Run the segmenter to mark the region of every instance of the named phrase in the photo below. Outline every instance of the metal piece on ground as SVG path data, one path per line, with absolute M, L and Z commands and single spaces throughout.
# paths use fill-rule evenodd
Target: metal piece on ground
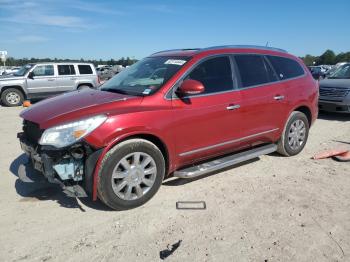
M 180 201 L 176 202 L 176 209 L 182 210 L 180 209 L 187 210 L 205 210 L 206 208 L 206 202 L 204 201 Z

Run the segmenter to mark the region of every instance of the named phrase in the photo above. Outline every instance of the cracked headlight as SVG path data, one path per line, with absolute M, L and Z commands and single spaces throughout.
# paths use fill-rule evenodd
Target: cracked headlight
M 106 121 L 107 116 L 103 115 L 99 115 L 93 117 L 72 122 L 50 128 L 45 130 L 38 144 L 45 145 L 51 145 L 59 148 L 67 146 L 72 144 L 76 142 L 84 137 L 90 133 Z

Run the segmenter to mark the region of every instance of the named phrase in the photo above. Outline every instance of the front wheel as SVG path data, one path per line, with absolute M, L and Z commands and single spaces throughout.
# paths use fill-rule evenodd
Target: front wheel
M 287 122 L 281 137 L 278 143 L 278 147 L 277 152 L 285 156 L 293 156 L 299 154 L 303 149 L 307 141 L 309 132 L 309 121 L 304 113 L 298 111 L 294 111 L 290 116 Z
M 130 139 L 117 145 L 107 153 L 102 162 L 101 169 L 99 173 L 98 192 L 99 198 L 107 205 L 116 210 L 122 210 L 134 208 L 142 205 L 152 198 L 158 190 L 163 180 L 165 173 L 165 163 L 163 155 L 156 145 L 146 140 L 140 139 Z
M 24 101 L 24 97 L 23 93 L 19 90 L 15 88 L 9 88 L 2 92 L 1 96 L 1 100 L 4 105 L 10 107 L 18 106 L 22 105 L 23 101 Z

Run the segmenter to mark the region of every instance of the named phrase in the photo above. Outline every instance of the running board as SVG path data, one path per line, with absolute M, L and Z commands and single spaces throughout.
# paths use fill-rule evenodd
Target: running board
M 215 171 L 249 160 L 256 158 L 262 155 L 268 154 L 276 151 L 278 147 L 274 144 L 270 144 L 262 146 L 256 148 L 245 151 L 217 159 L 207 162 L 194 166 L 179 170 L 174 172 L 174 177 L 185 178 L 191 178 L 199 176 Z

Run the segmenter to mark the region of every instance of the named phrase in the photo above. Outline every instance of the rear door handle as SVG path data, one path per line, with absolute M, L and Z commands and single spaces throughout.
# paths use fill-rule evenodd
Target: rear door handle
M 71 80 L 76 80 L 78 78 L 73 77 L 71 78 L 69 79 Z
M 241 108 L 239 107 L 241 106 L 237 104 L 235 105 L 230 105 L 225 108 L 228 110 L 233 110 Z
M 56 79 L 48 79 L 48 81 L 54 81 Z
M 278 95 L 273 97 L 275 98 L 273 99 L 278 100 L 283 100 L 285 97 L 282 95 Z

